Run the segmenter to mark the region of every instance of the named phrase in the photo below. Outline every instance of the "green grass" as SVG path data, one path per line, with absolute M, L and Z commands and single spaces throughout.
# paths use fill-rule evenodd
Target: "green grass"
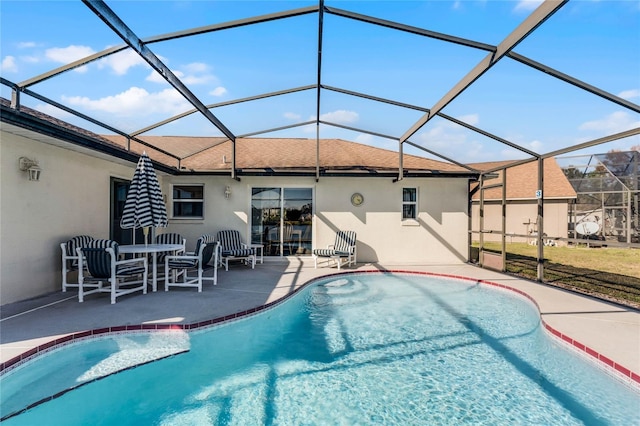
M 640 250 L 634 249 L 608 248 L 571 247 L 544 247 L 544 282 L 550 284 L 584 293 L 640 309 Z M 506 245 L 507 257 L 506 268 L 508 273 L 530 279 L 537 280 L 537 247 L 522 243 L 511 243 Z M 500 243 L 484 243 L 485 250 L 500 252 Z

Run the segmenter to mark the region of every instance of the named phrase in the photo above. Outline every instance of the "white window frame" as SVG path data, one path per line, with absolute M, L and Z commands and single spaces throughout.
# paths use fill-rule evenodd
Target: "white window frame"
M 402 202 L 401 209 L 401 216 L 403 223 L 408 224 L 412 224 L 417 223 L 418 216 L 419 210 L 418 211 L 419 201 L 419 192 L 417 187 L 403 187 L 401 197 Z M 404 190 L 415 190 L 415 201 L 404 201 Z M 412 205 L 414 206 L 415 217 L 404 217 L 405 206 Z
M 171 219 L 180 220 L 204 220 L 204 203 L 205 193 L 204 184 L 200 183 L 175 183 L 171 185 Z M 198 203 L 202 203 L 202 216 L 174 216 L 174 207 L 176 203 L 181 203 L 183 202 Z M 177 199 L 173 197 L 175 187 L 202 187 L 202 199 L 188 198 L 190 199 Z

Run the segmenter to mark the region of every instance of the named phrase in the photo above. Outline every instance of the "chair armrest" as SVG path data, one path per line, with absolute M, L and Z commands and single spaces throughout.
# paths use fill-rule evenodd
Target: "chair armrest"
M 197 260 L 199 257 L 197 255 L 191 254 L 188 254 L 184 255 L 169 255 L 165 257 L 165 262 L 167 262 L 170 260 Z

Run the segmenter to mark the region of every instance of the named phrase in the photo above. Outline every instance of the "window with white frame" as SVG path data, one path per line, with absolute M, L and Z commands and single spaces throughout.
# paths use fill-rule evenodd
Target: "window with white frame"
M 417 218 L 418 205 L 417 194 L 417 188 L 403 188 L 402 214 L 402 219 L 404 220 L 411 219 L 416 220 Z
M 200 184 L 182 185 L 177 184 L 172 186 L 172 219 L 200 219 L 204 218 L 203 210 L 204 198 L 204 185 Z

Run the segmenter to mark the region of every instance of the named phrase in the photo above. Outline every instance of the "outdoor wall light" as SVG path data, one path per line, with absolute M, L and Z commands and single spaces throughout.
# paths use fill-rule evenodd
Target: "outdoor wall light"
M 224 194 L 226 199 L 229 199 L 231 195 L 231 190 L 230 186 L 226 186 L 225 189 Z
M 19 166 L 20 170 L 28 172 L 28 179 L 31 181 L 39 181 L 41 170 L 38 164 L 39 164 L 37 160 L 33 160 L 26 157 L 19 157 Z

